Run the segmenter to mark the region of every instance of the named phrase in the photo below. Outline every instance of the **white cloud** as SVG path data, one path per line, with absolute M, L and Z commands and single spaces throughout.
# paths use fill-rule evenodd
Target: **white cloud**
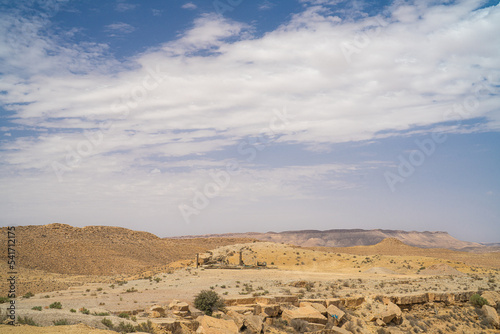
M 134 9 L 139 6 L 136 4 L 130 4 L 123 2 L 118 2 L 115 7 L 116 11 L 120 12 L 124 12 L 134 10 Z
M 321 151 L 336 143 L 376 139 L 384 136 L 397 135 L 416 126 L 429 126 L 444 121 L 484 117 L 489 121 L 477 128 L 447 127 L 446 132 L 499 130 L 500 126 L 498 86 L 500 75 L 500 6 L 474 10 L 480 3 L 469 1 L 446 6 L 400 5 L 390 9 L 393 16 L 349 21 L 330 16 L 320 7 L 308 8 L 275 30 L 260 37 L 251 36 L 251 26 L 206 13 L 194 21 L 192 27 L 175 39 L 135 57 L 133 64 L 120 64 L 108 55 L 106 45 L 96 44 L 69 45 L 43 33 L 48 23 L 44 18 L 29 20 L 2 14 L 0 22 L 0 56 L 4 76 L 0 84 L 0 102 L 15 113 L 16 123 L 27 128 L 51 129 L 32 137 L 9 138 L 8 144 L 2 144 L 2 207 L 12 213 L 23 204 L 41 202 L 62 203 L 73 193 L 84 205 L 91 205 L 108 195 L 117 202 L 137 203 L 156 212 L 166 204 L 174 211 L 180 198 L 190 198 L 193 189 L 207 180 L 207 169 L 224 168 L 224 161 L 210 158 L 211 154 L 231 155 L 237 159 L 246 159 L 238 151 L 238 146 L 266 129 L 277 136 L 275 145 L 301 145 L 313 151 Z M 312 184 L 342 188 L 352 187 L 333 166 L 304 167 L 284 166 L 263 168 L 255 164 L 246 167 L 227 191 L 235 198 L 258 200 L 267 196 L 279 196 L 284 192 L 294 198 L 311 198 L 315 188 L 306 186 Z M 64 182 L 59 184 L 53 170 L 53 161 L 66 164 L 72 150 L 86 153 L 64 175 Z M 111 33 L 131 33 L 134 27 L 121 21 L 106 27 Z M 27 177 L 36 178 L 28 189 L 39 187 L 33 194 L 22 190 L 30 182 Z M 275 115 L 286 108 L 288 115 L 286 124 Z M 464 107 L 461 114 L 448 113 L 455 104 Z M 113 126 L 110 130 L 97 131 L 104 121 Z M 33 212 L 43 213 L 45 209 L 41 203 Z M 472 109 L 467 106 L 472 100 L 477 102 Z M 340 166 L 348 174 L 351 166 Z
M 275 5 L 275 4 L 267 0 L 266 0 L 261 3 L 260 2 L 259 7 L 258 5 L 259 10 L 267 10 L 272 9 Z
M 126 23 L 121 22 L 117 22 L 117 23 L 110 24 L 105 27 L 106 31 L 107 31 L 113 34 L 111 35 L 120 34 L 127 34 L 131 33 L 136 30 L 134 29 L 136 28 L 131 25 Z
M 152 9 L 152 12 L 153 16 L 161 16 L 163 12 L 162 10 L 156 9 Z
M 194 4 L 192 2 L 188 2 L 181 6 L 181 8 L 191 10 L 197 9 L 198 7 Z

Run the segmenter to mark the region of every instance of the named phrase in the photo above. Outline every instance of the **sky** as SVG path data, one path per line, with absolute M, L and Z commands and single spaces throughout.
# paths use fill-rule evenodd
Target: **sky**
M 446 231 L 458 239 L 480 242 L 500 242 L 500 7 L 497 1 L 421 1 L 261 0 L 78 1 L 64 0 L 0 1 L 0 226 L 63 223 L 75 226 L 106 225 L 151 232 L 161 237 L 215 233 L 357 228 L 420 231 Z

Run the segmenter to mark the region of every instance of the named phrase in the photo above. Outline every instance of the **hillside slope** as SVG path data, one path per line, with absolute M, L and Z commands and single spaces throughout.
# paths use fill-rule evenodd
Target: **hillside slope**
M 334 229 L 325 231 L 311 230 L 293 231 L 258 233 L 251 232 L 245 233 L 239 233 L 217 234 L 198 236 L 203 238 L 212 237 L 229 237 L 233 238 L 238 237 L 252 238 L 257 240 L 291 244 L 306 247 L 341 247 L 364 246 L 374 245 L 387 238 L 396 238 L 408 245 L 416 247 L 427 248 L 461 249 L 467 247 L 475 249 L 486 247 L 478 243 L 462 241 L 452 237 L 446 232 L 431 232 L 427 231 L 423 232 L 395 230 L 385 230 L 377 229 L 373 230 L 353 229 Z M 182 238 L 195 237 L 193 236 L 188 236 Z
M 132 274 L 156 266 L 161 266 L 171 262 L 183 259 L 193 259 L 196 253 L 202 252 L 220 246 L 251 241 L 246 239 L 219 238 L 178 240 L 162 239 L 150 233 L 134 231 L 125 228 L 102 226 L 90 226 L 79 228 L 63 224 L 50 224 L 42 226 L 22 226 L 16 227 L 16 240 L 17 264 L 21 267 L 43 270 L 47 272 L 67 274 L 103 275 Z M 6 262 L 7 252 L 1 252 L 0 260 Z M 2 240 L 6 240 L 6 228 L 1 228 Z
M 438 248 L 420 248 L 407 245 L 395 238 L 388 238 L 375 245 L 365 246 L 343 247 L 311 247 L 310 249 L 328 252 L 351 254 L 365 256 L 379 255 L 407 257 L 416 256 L 424 256 L 426 257 L 461 262 L 470 266 L 480 266 L 492 268 L 500 268 L 500 252 L 486 253 L 475 253 Z

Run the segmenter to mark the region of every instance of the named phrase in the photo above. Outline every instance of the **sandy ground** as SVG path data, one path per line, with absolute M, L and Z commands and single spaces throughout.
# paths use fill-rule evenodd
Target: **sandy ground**
M 420 256 L 389 256 L 385 255 L 361 256 L 323 252 L 270 243 L 225 246 L 213 251 L 214 255 L 226 255 L 230 263 L 237 263 L 239 256 L 238 250 L 243 249 L 243 260 L 247 264 L 265 261 L 272 269 L 215 269 L 195 268 L 191 260 L 175 263 L 165 268 L 184 267 L 175 271 L 170 270 L 141 279 L 128 279 L 120 283 L 96 282 L 36 294 L 30 298 L 17 298 L 17 316 L 32 318 L 35 323 L 44 326 L 51 326 L 55 320 L 66 319 L 69 324 L 84 324 L 103 329 L 107 328 L 100 322 L 106 317 L 115 324 L 126 320 L 117 316 L 122 312 L 134 312 L 137 323 L 147 320 L 144 313 L 154 304 L 167 305 L 176 298 L 192 305 L 195 295 L 202 290 L 212 289 L 225 298 L 259 295 L 296 295 L 306 298 L 324 298 L 377 295 L 402 295 L 426 292 L 446 292 L 488 290 L 499 291 L 500 273 L 496 268 L 474 268 L 459 262 Z M 422 275 L 426 268 L 436 264 L 443 266 L 443 274 L 448 273 L 446 266 L 460 270 L 461 275 Z M 58 326 L 54 331 L 40 332 L 36 328 L 31 332 L 0 326 L 0 333 L 56 333 L 65 326 Z M 87 333 L 83 327 L 73 326 L 60 333 Z M 51 309 L 50 304 L 60 302 L 63 309 Z M 90 316 L 80 312 L 82 308 L 89 309 Z M 33 310 L 32 307 L 41 307 L 43 311 Z M 110 313 L 104 317 L 98 313 Z

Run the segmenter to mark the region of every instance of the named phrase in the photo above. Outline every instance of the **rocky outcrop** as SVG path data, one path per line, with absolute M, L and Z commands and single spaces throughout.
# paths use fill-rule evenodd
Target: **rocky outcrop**
M 494 306 L 499 304 L 500 302 L 500 292 L 492 291 L 485 291 L 480 295 L 488 301 L 489 305 Z
M 303 307 L 294 307 L 288 308 L 283 310 L 282 314 L 282 318 L 290 322 L 295 319 L 303 320 L 312 323 L 323 324 L 323 325 L 327 323 L 327 318 L 318 311 L 318 310 L 311 306 L 308 305 Z
M 268 317 L 277 317 L 281 312 L 281 310 L 279 304 L 270 304 L 266 305 L 260 304 L 256 304 L 255 309 L 255 314 L 260 315 L 262 315 Z
M 180 300 L 174 300 L 169 304 L 168 309 L 172 311 L 173 314 L 178 316 L 185 317 L 190 315 L 189 305 L 187 303 L 179 301 Z
M 488 305 L 483 305 L 482 308 L 486 321 L 494 327 L 498 329 L 500 326 L 499 317 L 497 311 L 492 307 Z
M 344 318 L 345 314 L 345 312 L 344 312 L 334 305 L 332 304 L 330 305 L 329 305 L 327 309 L 326 309 L 329 320 L 332 321 L 332 322 L 335 326 L 341 323 Z
M 327 309 L 324 305 L 323 303 L 315 303 L 305 302 L 301 302 L 299 303 L 300 307 L 310 306 L 316 309 L 317 311 L 326 316 L 327 314 Z
M 238 333 L 239 329 L 237 325 L 233 320 L 229 320 L 219 319 L 209 316 L 205 315 L 197 318 L 199 325 L 198 330 L 197 328 L 196 333 L 201 334 L 233 334 Z

